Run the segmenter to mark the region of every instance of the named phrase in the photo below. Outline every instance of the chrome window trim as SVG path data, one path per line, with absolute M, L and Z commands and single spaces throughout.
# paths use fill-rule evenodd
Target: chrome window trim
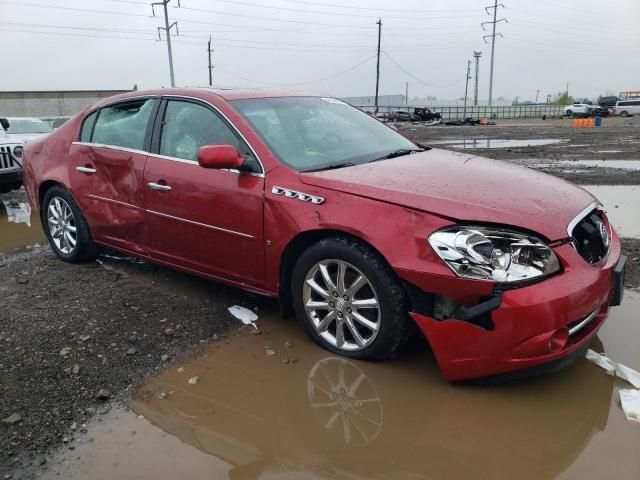
M 150 154 L 143 150 L 133 149 L 125 147 L 95 143 L 87 142 L 74 141 L 71 145 L 77 145 L 93 147 L 99 148 L 103 148 L 120 151 L 137 154 L 141 154 L 146 156 Z
M 599 202 L 593 201 L 572 219 L 570 223 L 568 224 L 567 231 L 569 238 L 573 237 L 572 236 L 572 232 L 576 225 L 588 215 L 591 211 L 595 209 L 599 206 Z
M 154 153 L 147 153 L 148 156 L 164 160 L 172 161 L 176 162 L 183 163 L 194 166 L 200 167 L 197 161 L 188 160 L 175 157 L 167 156 Z M 226 171 L 232 173 L 239 174 L 263 178 L 266 176 L 262 173 L 241 171 L 237 169 L 218 169 L 221 171 Z
M 256 238 L 252 235 L 223 228 L 190 220 L 170 215 L 152 210 L 146 210 L 147 213 L 162 217 L 167 218 L 197 226 L 198 226 L 225 233 L 248 239 L 252 239 Z
M 581 330 L 586 326 L 596 317 L 600 310 L 600 307 L 598 307 L 586 317 L 576 325 L 569 329 L 569 336 L 573 335 Z
M 145 99 L 156 98 L 160 98 L 163 96 L 159 94 L 148 94 L 144 95 L 140 95 L 114 100 L 107 103 L 102 104 L 98 105 L 94 105 L 88 112 L 83 119 L 83 121 L 91 114 L 103 108 L 107 108 L 111 106 L 115 105 L 119 103 L 127 103 L 128 101 L 132 101 Z

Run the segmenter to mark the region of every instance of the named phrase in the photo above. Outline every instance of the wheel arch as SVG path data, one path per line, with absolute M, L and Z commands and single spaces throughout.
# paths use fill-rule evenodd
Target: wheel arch
M 39 185 L 38 190 L 38 196 L 37 198 L 39 207 L 41 210 L 44 198 L 48 190 L 55 186 L 61 186 L 66 189 L 66 186 L 60 182 L 55 180 L 46 180 Z
M 279 276 L 278 293 L 280 307 L 283 315 L 287 317 L 294 314 L 292 303 L 291 282 L 293 270 L 297 259 L 305 250 L 315 243 L 325 238 L 334 237 L 341 237 L 358 241 L 374 251 L 388 264 L 389 262 L 379 249 L 360 236 L 342 230 L 334 229 L 317 229 L 313 230 L 307 230 L 299 233 L 288 242 L 281 255 Z

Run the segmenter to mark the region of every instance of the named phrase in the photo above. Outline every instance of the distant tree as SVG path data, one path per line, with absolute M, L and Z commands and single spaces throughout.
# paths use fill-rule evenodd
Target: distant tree
M 559 105 L 569 105 L 573 103 L 574 103 L 574 101 L 573 97 L 569 96 L 567 92 L 566 91 L 558 94 L 556 98 L 553 102 L 554 104 Z

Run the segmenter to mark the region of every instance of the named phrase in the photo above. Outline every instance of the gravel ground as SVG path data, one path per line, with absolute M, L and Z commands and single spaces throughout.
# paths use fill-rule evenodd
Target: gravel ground
M 251 306 L 267 301 L 235 289 L 204 281 L 156 266 L 103 257 L 100 261 L 78 266 L 63 263 L 46 247 L 12 259 L 0 267 L 0 296 L 2 300 L 2 313 L 0 321 L 0 464 L 0 476 L 13 474 L 45 461 L 45 455 L 52 447 L 73 448 L 73 437 L 85 433 L 82 424 L 97 412 L 107 412 L 112 401 L 125 397 L 144 379 L 172 362 L 197 353 L 196 346 L 220 339 L 225 331 L 240 324 L 227 312 L 226 307 L 236 304 Z

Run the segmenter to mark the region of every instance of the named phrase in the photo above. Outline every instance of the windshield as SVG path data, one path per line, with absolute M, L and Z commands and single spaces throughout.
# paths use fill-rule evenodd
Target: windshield
M 238 100 L 230 102 L 248 121 L 283 163 L 298 171 L 306 171 L 365 163 L 402 150 L 415 150 L 420 148 L 399 134 L 365 113 L 337 99 L 314 97 L 285 97 Z
M 50 133 L 52 130 L 48 123 L 37 119 L 10 119 L 10 125 L 7 131 L 8 134 L 39 134 Z

